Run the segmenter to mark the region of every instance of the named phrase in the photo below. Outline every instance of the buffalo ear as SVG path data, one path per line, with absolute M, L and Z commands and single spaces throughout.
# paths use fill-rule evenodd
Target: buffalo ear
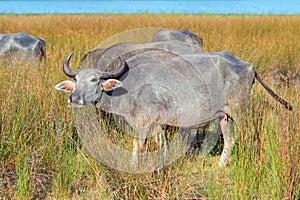
M 72 92 L 75 86 L 75 83 L 71 81 L 67 80 L 65 81 L 64 81 L 56 85 L 55 88 L 56 90 L 60 90 L 66 92 Z
M 107 92 L 115 89 L 122 86 L 123 85 L 121 81 L 114 79 L 109 79 L 105 81 L 101 84 L 104 91 Z

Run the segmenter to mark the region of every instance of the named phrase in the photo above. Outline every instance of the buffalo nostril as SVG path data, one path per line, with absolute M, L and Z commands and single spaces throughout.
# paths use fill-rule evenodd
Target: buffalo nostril
M 69 97 L 69 101 L 72 103 L 79 103 L 81 98 L 80 99 L 80 95 L 75 93 L 74 93 Z

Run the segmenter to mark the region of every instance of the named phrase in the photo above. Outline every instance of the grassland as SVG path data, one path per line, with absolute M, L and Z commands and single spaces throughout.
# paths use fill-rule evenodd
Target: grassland
M 46 40 L 47 56 L 47 67 L 33 67 L 29 64 L 14 64 L 0 63 L 0 114 L 0 199 L 177 199 L 300 199 L 300 193 L 300 116 L 299 112 L 300 92 L 298 87 L 273 86 L 274 90 L 292 104 L 295 109 L 291 113 L 277 103 L 257 83 L 253 86 L 249 113 L 239 127 L 234 127 L 237 140 L 229 167 L 217 168 L 218 155 L 209 157 L 203 160 L 194 155 L 190 157 L 183 157 L 163 170 L 159 176 L 156 172 L 144 174 L 128 174 L 116 171 L 96 162 L 81 144 L 75 131 L 72 110 L 67 107 L 67 95 L 54 90 L 55 84 L 66 79 L 61 69 L 63 61 L 71 50 L 76 50 L 72 64 L 75 69 L 84 54 L 93 49 L 102 41 L 114 34 L 130 29 L 145 27 L 167 27 L 171 29 L 187 28 L 203 37 L 205 51 L 229 50 L 247 62 L 253 63 L 258 72 L 263 75 L 275 69 L 280 69 L 284 74 L 288 69 L 295 71 L 300 62 L 300 16 L 211 16 L 177 15 L 68 15 L 22 16 L 0 16 L 0 33 L 27 32 Z M 260 136 L 259 148 L 255 151 L 255 134 Z

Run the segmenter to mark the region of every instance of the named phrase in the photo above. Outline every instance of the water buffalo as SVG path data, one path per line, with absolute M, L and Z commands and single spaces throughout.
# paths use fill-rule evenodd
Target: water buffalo
M 30 35 L 26 33 L 18 33 L 14 34 L 0 34 L 0 57 L 6 58 L 7 59 L 11 59 L 12 57 L 21 58 L 24 60 L 36 60 L 36 59 L 40 62 L 43 58 L 45 63 L 46 63 L 46 53 L 45 42 L 43 39 Z
M 69 106 L 80 107 L 88 104 L 92 104 L 104 111 L 122 116 L 134 130 L 135 137 L 146 138 L 151 130 L 162 131 L 162 125 L 176 126 L 189 130 L 204 127 L 216 119 L 220 119 L 220 125 L 224 138 L 224 148 L 219 163 L 220 167 L 226 165 L 234 143 L 234 139 L 231 130 L 232 123 L 241 107 L 247 105 L 251 89 L 255 78 L 271 95 L 288 109 L 292 111 L 292 106 L 278 96 L 265 85 L 251 64 L 245 62 L 230 53 L 225 51 L 213 53 L 184 55 L 180 56 L 169 51 L 156 49 L 136 54 L 126 59 L 119 58 L 110 64 L 113 66 L 119 65 L 114 70 L 106 72 L 93 68 L 80 69 L 77 73 L 70 68 L 69 63 L 72 53 L 65 60 L 63 66 L 64 73 L 75 81 L 64 81 L 56 85 L 56 89 L 71 93 L 68 100 Z
M 96 68 L 102 71 L 104 71 L 116 69 L 117 66 L 111 65 L 115 59 L 119 56 L 126 60 L 138 54 L 147 52 L 155 50 L 159 50 L 171 52 L 175 54 L 185 55 L 188 54 L 194 54 L 203 53 L 202 48 L 196 45 L 188 44 L 178 40 L 170 42 L 168 42 L 143 43 L 143 44 L 125 42 L 116 44 L 108 48 L 99 48 L 92 51 L 85 55 L 80 64 L 82 68 Z M 115 115 L 114 115 L 114 123 L 118 125 L 123 130 L 128 133 L 129 129 L 125 120 Z M 141 140 L 134 139 L 133 144 L 134 148 L 134 152 L 138 152 L 140 149 L 144 148 L 144 144 L 148 144 Z M 159 135 L 160 139 L 158 140 L 156 137 L 156 141 L 159 141 L 160 147 L 162 146 L 162 140 L 164 144 L 164 152 L 167 152 L 166 138 L 165 134 Z
M 96 68 L 102 71 L 111 70 L 115 69 L 117 66 L 110 65 L 113 61 L 115 59 L 120 56 L 125 60 L 139 53 L 150 51 L 155 49 L 160 50 L 164 50 L 169 51 L 173 53 L 181 55 L 182 57 L 189 56 L 196 54 L 204 54 L 203 50 L 197 46 L 185 43 L 185 42 L 175 40 L 171 42 L 166 41 L 164 42 L 156 42 L 143 44 L 129 43 L 121 43 L 111 46 L 110 48 L 104 49 L 99 48 L 87 54 L 83 59 L 81 66 L 83 68 Z M 209 132 L 209 134 L 205 134 L 205 138 L 201 139 L 200 143 L 202 143 L 201 148 L 199 154 L 203 157 L 207 155 L 217 142 L 219 137 L 221 133 L 220 128 L 213 124 L 217 123 L 219 122 L 216 122 L 198 130 L 194 129 L 192 134 L 195 138 L 197 132 L 203 136 L 205 132 Z M 249 99 L 235 93 L 239 92 L 238 86 L 233 90 L 228 90 L 228 97 L 237 97 L 233 99 L 229 99 L 232 106 L 236 105 L 234 109 L 240 111 L 235 113 L 241 113 L 245 112 L 247 102 L 242 103 L 238 98 Z M 134 140 L 134 146 L 138 148 L 143 146 L 143 141 L 138 141 Z M 185 58 L 190 62 L 194 62 L 193 65 L 199 65 L 196 63 L 197 59 L 193 59 Z M 214 129 L 210 128 L 210 126 L 217 127 Z M 245 108 L 239 108 L 242 104 Z M 210 64 L 206 65 L 209 69 Z M 237 116 L 233 117 L 237 120 Z M 117 122 L 121 122 L 118 119 Z
M 176 41 L 181 41 L 186 43 L 200 46 L 202 49 L 203 45 L 203 39 L 196 34 L 191 32 L 187 29 L 177 30 L 172 30 L 164 28 L 160 31 L 153 37 L 152 42 L 157 42 Z

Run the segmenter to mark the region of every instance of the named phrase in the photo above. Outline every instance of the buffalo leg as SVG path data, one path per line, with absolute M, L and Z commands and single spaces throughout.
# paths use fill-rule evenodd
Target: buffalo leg
M 168 147 L 166 135 L 164 131 L 161 126 L 162 125 L 152 125 L 150 129 L 151 130 L 146 131 L 146 129 L 138 131 L 142 132 L 144 137 L 134 137 L 133 144 L 133 150 L 132 157 L 133 163 L 137 164 L 141 161 L 139 161 L 139 156 L 138 154 L 143 152 L 147 152 L 149 148 L 150 142 L 148 142 L 148 138 L 151 138 L 153 134 L 156 143 L 159 144 L 159 150 L 162 151 L 163 151 L 163 153 L 161 157 L 161 164 L 167 156 L 168 154 Z M 150 135 L 147 134 L 151 131 Z M 144 151 L 141 150 L 145 149 L 144 150 Z
M 229 159 L 234 143 L 234 138 L 232 132 L 232 120 L 228 114 L 224 114 L 226 115 L 221 119 L 220 123 L 221 127 L 221 130 L 223 134 L 224 140 L 224 146 L 218 166 L 225 166 L 227 163 Z
M 152 131 L 153 131 L 157 134 L 154 137 L 156 145 L 157 144 L 159 144 L 159 149 L 161 152 L 163 147 L 163 158 L 166 158 L 168 154 L 168 144 L 166 134 L 165 132 L 160 125 L 156 125 L 154 126 Z
M 204 130 L 205 137 L 202 142 L 199 153 L 199 155 L 202 159 L 203 158 L 208 155 L 217 143 L 219 139 L 221 134 L 220 125 L 219 126 L 220 121 L 217 119 L 208 125 L 207 127 L 203 128 Z M 200 131 L 199 129 L 198 131 Z
M 174 154 L 176 155 L 181 154 L 185 151 L 188 156 L 193 150 L 192 149 L 193 147 L 191 146 L 195 143 L 197 135 L 197 129 L 193 128 L 179 128 L 178 131 L 177 135 L 173 140 L 173 145 L 174 145 L 172 150 L 175 151 L 173 150 L 179 151 Z
M 139 159 L 137 158 L 139 157 L 138 154 L 139 154 L 141 149 L 143 148 L 145 143 L 145 139 L 143 138 L 134 137 L 133 142 L 133 147 L 132 158 L 133 164 L 138 164 L 139 160 L 138 162 Z

